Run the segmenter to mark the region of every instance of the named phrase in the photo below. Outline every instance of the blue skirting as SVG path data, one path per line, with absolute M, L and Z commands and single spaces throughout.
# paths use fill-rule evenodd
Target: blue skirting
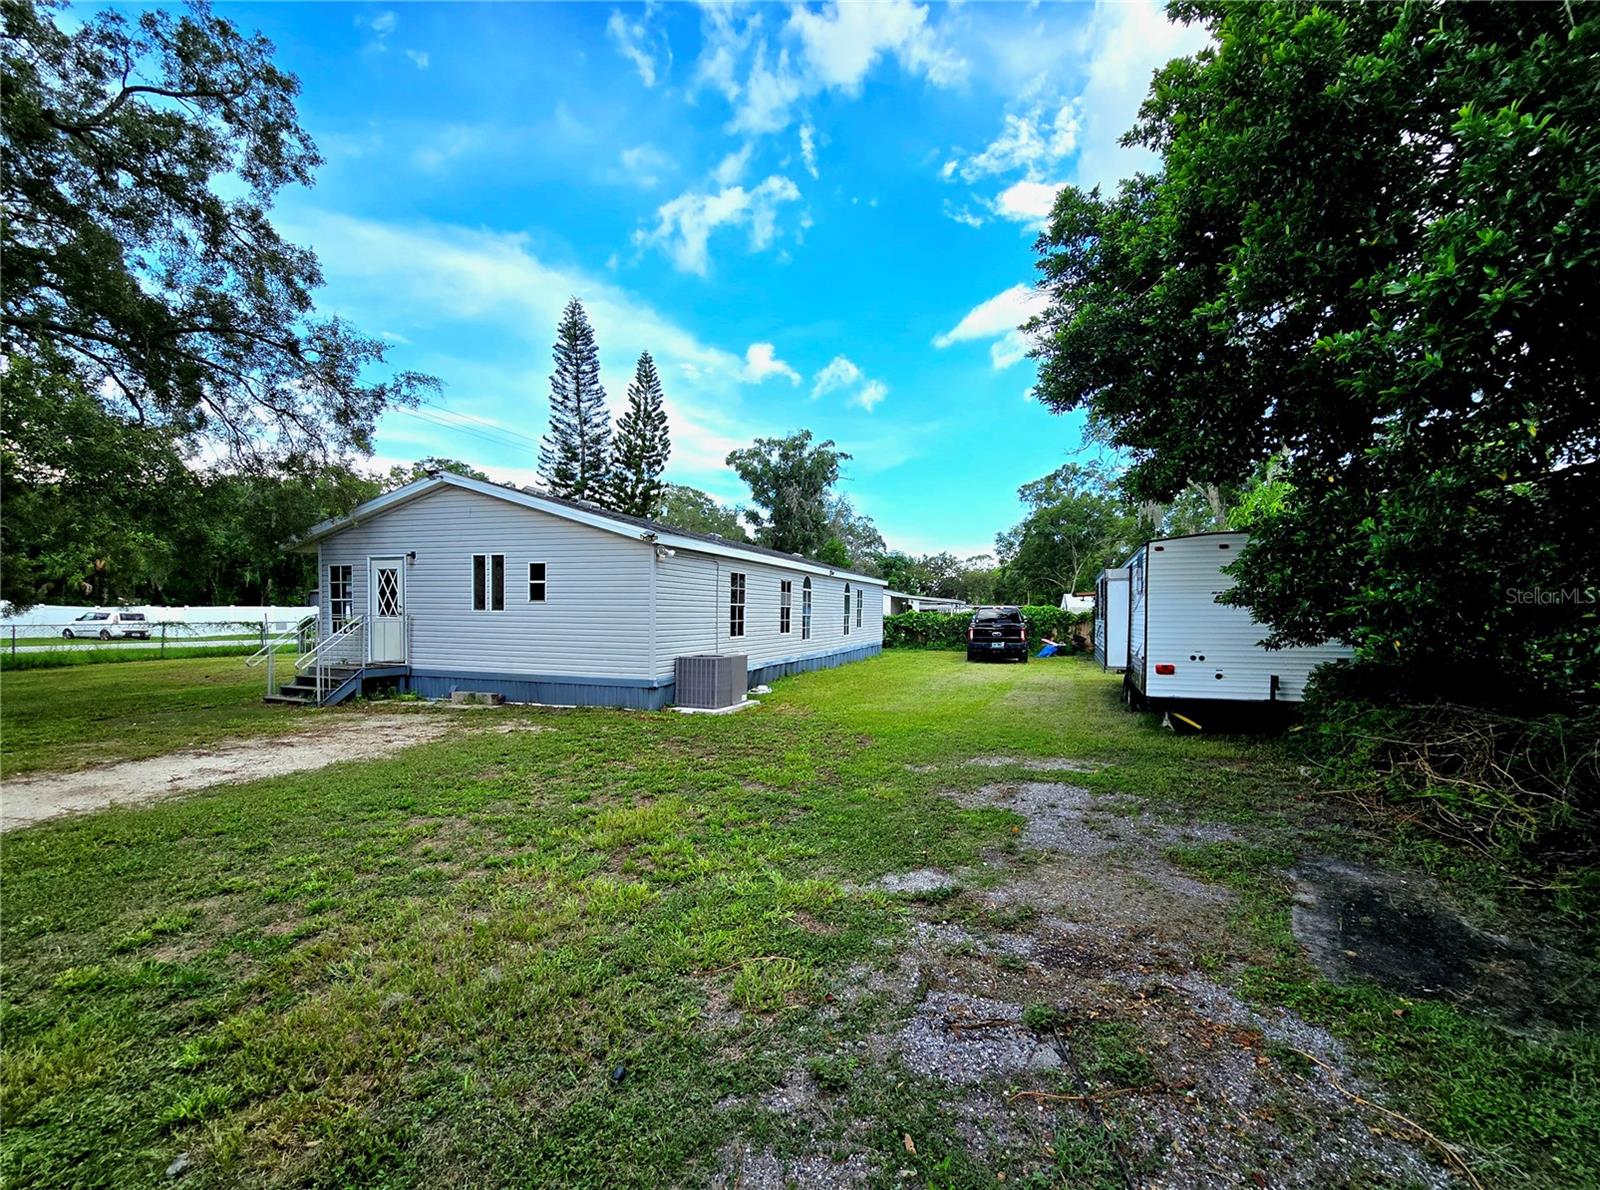
M 574 706 L 604 706 L 657 711 L 673 704 L 675 692 L 675 679 L 580 678 L 567 676 L 502 673 L 466 673 L 445 669 L 413 668 L 401 681 L 405 689 L 427 698 L 447 699 L 456 691 L 499 693 L 509 701 Z M 779 678 L 840 665 L 877 656 L 882 650 L 881 642 L 824 655 L 792 658 L 751 666 L 747 679 L 750 686 L 766 684 Z

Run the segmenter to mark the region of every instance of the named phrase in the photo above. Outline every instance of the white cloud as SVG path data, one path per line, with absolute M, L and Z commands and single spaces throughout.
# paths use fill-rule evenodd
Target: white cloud
M 706 275 L 709 265 L 708 243 L 713 233 L 722 226 L 747 227 L 749 248 L 759 252 L 770 245 L 776 233 L 776 223 L 779 205 L 799 200 L 799 190 L 789 178 L 774 174 L 749 191 L 737 184 L 714 193 L 687 191 L 658 208 L 655 228 L 635 231 L 634 242 L 640 246 L 657 245 L 667 250 L 680 270 Z
M 613 10 L 606 25 L 607 36 L 616 44 L 619 53 L 634 65 L 645 87 L 654 87 L 658 79 L 658 60 L 661 75 L 670 67 L 671 55 L 669 42 L 664 35 L 656 35 L 649 26 L 650 9 L 648 4 L 639 20 L 630 21 L 618 10 Z
M 838 355 L 813 376 L 812 398 L 817 398 L 829 392 L 849 387 L 859 381 L 862 375 L 860 368 L 844 355 Z
M 1013 329 L 990 345 L 990 356 L 992 365 L 995 370 L 1004 370 L 1026 359 L 1030 344 L 1020 329 Z
M 392 10 L 381 10 L 371 16 L 359 15 L 355 18 L 356 25 L 369 31 L 370 36 L 363 46 L 364 51 L 384 54 L 388 48 L 388 40 L 397 27 L 397 16 Z
M 623 176 L 626 180 L 646 189 L 654 187 L 660 180 L 660 175 L 672 166 L 671 158 L 653 145 L 647 143 L 622 150 L 619 155 Z
M 430 52 L 411 49 L 405 49 L 405 54 L 419 70 L 427 70 L 431 62 Z
M 786 378 L 793 384 L 799 384 L 801 380 L 799 373 L 785 361 L 777 358 L 775 344 L 758 342 L 750 345 L 746 351 L 745 364 L 741 374 L 746 381 L 759 384 L 774 376 Z
M 966 63 L 942 38 L 929 20 L 929 7 L 906 0 L 881 0 L 875 3 L 832 3 L 817 10 L 795 5 L 782 28 L 768 32 L 763 19 L 773 11 L 756 6 L 743 10 L 711 5 L 703 9 L 702 49 L 696 72 L 697 83 L 714 87 L 734 108 L 729 130 L 754 134 L 777 132 L 790 124 L 792 107 L 802 100 L 831 90 L 856 95 L 876 62 L 893 57 L 907 73 L 941 87 L 955 85 L 965 77 Z
M 727 154 L 713 171 L 712 178 L 719 186 L 728 187 L 740 181 L 743 177 L 753 154 L 754 144 L 747 141 L 738 151 Z
M 978 228 L 984 226 L 985 221 L 982 216 L 973 212 L 967 206 L 956 207 L 950 201 L 946 200 L 943 206 L 943 212 L 946 217 L 971 228 Z
M 999 194 L 994 201 L 992 210 L 1001 217 L 1017 221 L 1039 224 L 1048 219 L 1057 196 L 1064 187 L 1065 183 L 1048 183 L 1024 180 L 1014 184 Z
M 851 403 L 871 413 L 880 402 L 887 396 L 888 388 L 883 382 L 876 380 L 869 380 L 851 399 Z
M 802 160 L 811 177 L 815 180 L 820 177 L 817 162 L 814 128 L 809 124 L 803 124 L 799 130 L 799 141 Z
M 1206 30 L 1168 21 L 1164 5 L 1146 0 L 1097 0 L 1092 18 L 1082 36 L 1081 59 L 1087 63 L 1085 83 L 1073 106 L 1081 113 L 1080 148 L 1074 170 L 1074 181 L 1081 186 L 1111 187 L 1118 180 L 1155 164 L 1155 157 L 1146 150 L 1124 148 L 1117 142 L 1134 122 L 1139 107 L 1148 92 L 1152 74 L 1172 58 L 1196 53 L 1210 41 Z
M 1003 117 L 1001 133 L 981 152 L 964 160 L 947 163 L 940 173 L 947 178 L 957 171 L 964 180 L 971 182 L 983 177 L 1021 171 L 1030 179 L 1036 179 L 1071 155 L 1076 150 L 1079 127 L 1078 116 L 1073 104 L 1064 104 L 1051 113 L 1045 104 L 1037 104 L 1025 113 L 1006 113 Z
M 1046 304 L 1046 296 L 1036 288 L 1018 284 L 985 301 L 970 311 L 950 330 L 935 337 L 932 345 L 942 350 L 962 341 L 992 340 L 990 348 L 991 362 L 997 370 L 1008 368 L 1024 359 L 1030 344 L 1020 329 L 1021 324 L 1043 311 Z
M 797 35 L 813 77 L 824 86 L 857 93 L 867 73 L 881 55 L 894 55 L 910 73 L 921 75 L 940 86 L 952 85 L 963 78 L 966 66 L 954 52 L 941 45 L 928 24 L 928 8 L 905 0 L 882 0 L 874 4 L 836 3 L 817 11 L 797 6 L 792 11 L 787 30 Z
M 813 375 L 812 400 L 829 393 L 854 388 L 846 403 L 871 413 L 888 394 L 888 386 L 880 380 L 866 378 L 860 367 L 841 353 Z

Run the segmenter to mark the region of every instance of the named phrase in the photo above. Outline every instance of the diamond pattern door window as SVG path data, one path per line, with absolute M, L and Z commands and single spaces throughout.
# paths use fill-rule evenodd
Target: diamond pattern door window
M 378 617 L 396 617 L 400 615 L 400 602 L 398 586 L 398 571 L 393 568 L 379 568 L 377 572 L 376 604 Z

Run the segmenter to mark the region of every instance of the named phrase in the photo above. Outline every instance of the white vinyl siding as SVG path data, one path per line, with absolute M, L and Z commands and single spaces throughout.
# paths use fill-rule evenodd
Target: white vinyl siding
M 367 606 L 367 557 L 417 555 L 407 566 L 406 591 L 410 630 L 410 662 L 415 668 L 467 673 L 643 679 L 650 673 L 650 587 L 655 556 L 649 544 L 471 491 L 446 487 L 327 537 L 320 545 L 323 564 L 352 565 L 353 606 Z M 472 558 L 499 553 L 510 573 L 521 575 L 536 561 L 546 565 L 550 578 L 543 604 L 512 598 L 497 615 L 473 611 Z
M 848 582 L 852 598 L 864 585 L 854 578 L 806 575 L 775 564 L 737 563 L 679 549 L 657 563 L 655 676 L 670 676 L 677 656 L 705 653 L 746 653 L 752 670 L 771 663 L 865 647 L 881 641 L 881 598 L 859 601 L 862 627 L 855 630 L 845 588 Z M 732 580 L 743 575 L 743 635 L 735 635 Z

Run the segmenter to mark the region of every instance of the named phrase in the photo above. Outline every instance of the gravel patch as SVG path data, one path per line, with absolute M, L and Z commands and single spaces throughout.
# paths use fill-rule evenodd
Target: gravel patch
M 731 1146 L 723 1151 L 720 1172 L 712 1179 L 711 1186 L 724 1190 L 783 1190 L 790 1186 L 834 1190 L 865 1185 L 871 1177 L 872 1167 L 866 1154 L 856 1153 L 840 1159 L 818 1154 L 810 1154 L 786 1160 L 779 1158 L 769 1149 L 755 1150 L 748 1146 L 742 1148 Z
M 1010 809 L 1026 819 L 1021 838 L 1028 846 L 1044 850 L 1072 852 L 1081 855 L 1097 855 L 1111 850 L 1117 845 L 1092 823 L 1102 819 L 1109 827 L 1115 820 L 1102 815 L 1090 815 L 1094 797 L 1089 791 L 1073 785 L 1047 782 L 990 785 L 957 799 L 964 805 Z
M 933 991 L 923 998 L 914 1015 L 895 1039 L 905 1067 L 917 1074 L 960 1085 L 974 1085 L 992 1079 L 1013 1077 L 1022 1073 L 1052 1070 L 1061 1065 L 1061 1058 L 1052 1045 L 1045 1044 L 1021 1024 L 1021 1006 L 955 992 Z
M 934 869 L 918 869 L 907 872 L 887 874 L 867 887 L 891 893 L 925 894 L 955 887 L 955 881 L 947 874 Z
M 971 758 L 964 763 L 970 766 L 993 768 L 1020 768 L 1035 772 L 1071 772 L 1092 773 L 1101 771 L 1106 766 L 1093 762 L 1070 758 L 1019 758 L 1001 755 L 990 755 Z
M 817 1099 L 819 1089 L 814 1078 L 806 1069 L 797 1069 L 789 1071 L 783 1082 L 763 1096 L 760 1101 L 763 1107 L 783 1115 L 790 1115 L 810 1107 Z

